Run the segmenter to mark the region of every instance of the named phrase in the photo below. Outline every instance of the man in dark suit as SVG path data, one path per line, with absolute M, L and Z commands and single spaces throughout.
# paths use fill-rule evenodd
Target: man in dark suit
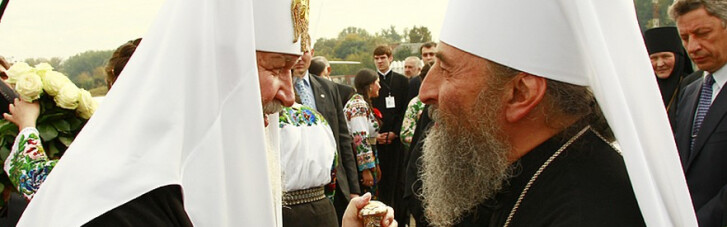
M 337 158 L 338 164 L 335 169 L 336 173 L 336 189 L 334 201 L 339 223 L 342 223 L 342 216 L 347 206 L 350 199 L 360 194 L 360 188 L 358 182 L 358 172 L 354 152 L 352 149 L 352 139 L 344 116 L 341 98 L 335 83 L 323 78 L 315 76 L 311 76 L 308 72 L 311 62 L 311 57 L 314 51 L 305 52 L 294 66 L 293 71 L 293 81 L 296 92 L 301 98 L 301 104 L 312 107 L 322 114 L 331 127 L 334 136 L 338 145 L 338 154 Z M 310 98 L 303 98 L 306 96 Z
M 727 117 L 727 93 L 723 87 L 727 78 L 727 70 L 724 66 L 727 62 L 727 29 L 725 25 L 727 21 L 727 2 L 712 0 L 676 0 L 670 8 L 669 14 L 676 22 L 683 44 L 689 55 L 700 70 L 696 72 L 700 78 L 687 86 L 681 96 L 676 117 L 677 119 L 675 137 L 679 153 L 694 207 L 700 226 L 725 226 L 727 222 L 726 216 L 727 200 Z
M 401 130 L 402 121 L 408 101 L 408 79 L 402 75 L 392 71 L 390 65 L 393 60 L 391 48 L 382 44 L 375 49 L 373 55 L 379 76 L 379 82 L 381 87 L 378 97 L 372 99 L 372 105 L 382 113 L 383 118 L 377 141 L 378 156 L 382 175 L 379 186 L 379 200 L 394 207 L 396 219 L 399 223 L 405 223 L 407 216 L 404 204 L 400 202 L 403 195 L 403 174 L 404 166 L 403 162 L 404 152 L 403 146 L 398 138 Z
M 311 63 L 308 72 L 311 74 L 325 78 L 330 81 L 333 81 L 330 76 L 332 71 L 330 64 L 326 58 L 322 56 L 316 56 L 311 59 Z M 338 83 L 335 83 L 336 87 L 338 88 L 342 103 L 342 106 L 345 106 L 349 99 L 356 91 L 350 86 Z

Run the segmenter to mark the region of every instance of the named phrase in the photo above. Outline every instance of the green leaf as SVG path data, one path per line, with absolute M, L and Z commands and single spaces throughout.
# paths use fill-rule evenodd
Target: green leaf
M 0 120 L 0 135 L 5 135 L 11 132 L 14 132 L 14 134 L 17 134 L 18 130 L 17 126 L 13 123 L 6 120 Z
M 57 156 L 60 152 L 59 148 L 56 145 L 56 143 L 48 143 L 47 154 L 49 158 L 52 158 Z
M 59 137 L 58 138 L 58 139 L 61 143 L 67 147 L 70 146 L 70 145 L 74 138 L 73 137 L 61 136 Z
M 52 121 L 56 119 L 62 119 L 64 114 L 65 113 L 60 112 L 56 113 L 52 113 L 40 112 L 42 113 L 40 117 L 38 118 L 37 123 L 40 124 L 44 123 L 48 121 Z
M 70 130 L 74 132 L 80 131 L 79 130 L 83 124 L 83 121 L 75 117 L 67 119 L 67 120 L 70 125 Z
M 70 125 L 67 121 L 60 119 L 62 120 L 59 120 L 51 122 L 51 123 L 58 131 L 63 132 L 69 133 L 71 129 Z
M 5 161 L 7 157 L 8 157 L 11 150 L 7 147 L 3 146 L 4 147 L 0 147 L 0 158 L 3 162 L 4 164 L 4 159 Z
M 41 137 L 43 141 L 49 141 L 54 139 L 58 136 L 58 132 L 52 125 L 46 124 L 40 124 L 42 125 L 38 125 L 37 128 L 40 133 Z

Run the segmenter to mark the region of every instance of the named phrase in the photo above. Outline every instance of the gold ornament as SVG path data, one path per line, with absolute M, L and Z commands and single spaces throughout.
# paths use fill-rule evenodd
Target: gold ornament
M 294 28 L 294 38 L 293 43 L 297 42 L 300 37 L 301 43 L 301 51 L 306 52 L 310 50 L 311 43 L 311 39 L 309 33 L 309 0 L 293 0 L 291 9 L 292 13 Z

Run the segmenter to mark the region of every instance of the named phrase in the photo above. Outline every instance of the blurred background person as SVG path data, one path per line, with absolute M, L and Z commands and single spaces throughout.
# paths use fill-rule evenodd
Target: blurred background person
M 380 85 L 379 78 L 374 71 L 367 69 L 362 69 L 355 75 L 354 82 L 357 91 L 348 101 L 344 108 L 347 124 L 353 138 L 353 144 L 356 155 L 357 164 L 361 179 L 361 184 L 362 192 L 370 192 L 375 200 L 378 198 L 378 184 L 381 177 L 381 171 L 379 163 L 376 140 L 380 126 L 380 113 L 373 108 L 371 102 L 371 98 L 379 96 Z
M 662 98 L 670 120 L 673 126 L 673 120 L 675 116 L 678 103 L 679 93 L 684 87 L 698 78 L 698 76 L 688 76 L 694 71 L 690 60 L 686 52 L 683 47 L 676 27 L 660 27 L 647 30 L 644 34 L 645 43 L 648 51 L 652 66 L 656 75 Z
M 377 151 L 379 155 L 380 167 L 382 172 L 381 181 L 379 185 L 379 197 L 381 201 L 394 207 L 396 218 L 399 223 L 405 223 L 402 218 L 403 212 L 400 212 L 400 201 L 403 194 L 403 176 L 400 177 L 401 172 L 404 168 L 402 163 L 404 155 L 404 150 L 399 139 L 399 135 L 406 106 L 408 102 L 408 79 L 402 75 L 391 70 L 391 63 L 393 60 L 392 49 L 386 45 L 379 45 L 374 50 L 372 56 L 376 65 L 381 87 L 378 97 L 371 98 L 372 106 L 377 109 L 382 113 L 382 122 L 377 140 Z
M 404 71 L 404 75 L 409 79 L 410 79 L 420 74 L 422 68 L 424 64 L 423 63 L 418 57 L 414 56 L 410 56 L 405 59 Z
M 433 42 L 427 42 L 420 46 L 420 53 L 422 57 L 423 63 L 433 65 L 436 59 L 435 56 L 436 51 L 437 43 Z
M 408 105 L 403 119 L 401 131 L 400 135 L 401 141 L 405 148 L 405 150 L 409 151 L 413 136 L 416 129 L 417 123 L 421 115 L 425 105 L 421 101 L 418 96 L 414 96 L 410 101 Z M 430 69 L 430 65 L 425 65 L 421 71 L 420 76 L 426 75 Z M 408 161 L 408 157 L 404 159 Z
M 332 69 L 328 60 L 323 56 L 316 56 L 311 59 L 311 64 L 308 70 L 309 73 L 315 75 L 320 76 L 334 82 L 331 77 Z M 350 86 L 343 84 L 339 83 L 335 83 L 340 95 L 342 103 L 340 104 L 344 107 L 346 103 L 355 92 L 354 88 Z

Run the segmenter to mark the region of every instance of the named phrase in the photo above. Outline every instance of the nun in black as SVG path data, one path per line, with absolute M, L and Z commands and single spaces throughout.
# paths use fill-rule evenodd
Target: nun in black
M 688 77 L 693 71 L 691 62 L 681 43 L 676 27 L 659 27 L 647 30 L 644 34 L 645 43 L 655 72 L 662 97 L 665 106 L 670 120 L 673 119 L 676 112 L 679 94 L 679 91 L 688 84 L 698 78 L 696 77 Z

